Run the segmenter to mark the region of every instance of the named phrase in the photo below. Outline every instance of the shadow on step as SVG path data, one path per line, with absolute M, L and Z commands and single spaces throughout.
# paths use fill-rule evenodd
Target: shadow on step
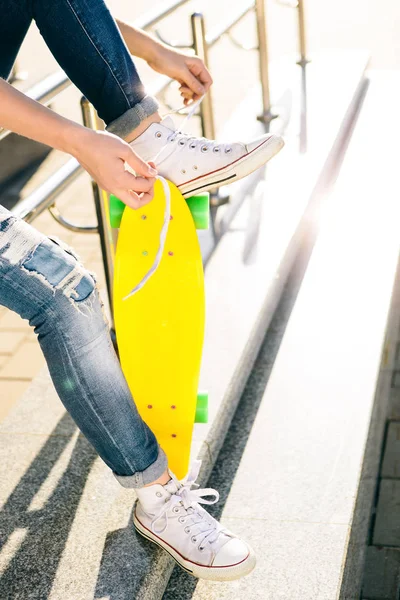
M 0 597 L 24 600 L 44 599 L 49 595 L 57 570 L 89 472 L 97 454 L 82 436 L 78 437 L 67 466 L 51 495 L 40 509 L 29 510 L 34 499 L 76 431 L 76 427 L 69 416 L 65 415 L 59 422 L 35 458 L 27 469 L 0 512 L 0 548 L 7 554 L 7 543 L 13 553 L 0 578 Z M 18 539 L 18 533 L 22 539 L 19 545 L 14 543 L 17 549 L 13 549 L 12 540 Z

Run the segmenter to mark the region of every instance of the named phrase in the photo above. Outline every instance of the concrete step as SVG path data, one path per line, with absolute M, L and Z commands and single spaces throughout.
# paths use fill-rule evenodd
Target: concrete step
M 9 592 L 18 597 L 84 600 L 104 598 L 154 600 L 161 598 L 173 566 L 169 556 L 135 534 L 130 520 L 134 494 L 119 488 L 111 474 L 95 455 L 63 410 L 50 383 L 47 372 L 43 372 L 0 426 L 0 498 L 3 518 L 0 529 L 4 544 L 0 557 L 0 597 Z M 288 110 L 291 132 L 286 148 L 268 169 L 268 179 L 248 178 L 253 191 L 242 192 L 244 202 L 234 205 L 234 214 L 223 220 L 226 231 L 206 267 L 207 324 L 201 385 L 210 392 L 210 423 L 206 426 L 196 426 L 192 454 L 202 459 L 201 483 L 205 483 L 215 461 L 266 331 L 278 302 L 303 236 L 313 203 L 331 177 L 338 150 L 346 135 L 361 94 L 366 60 L 364 52 L 315 58 L 307 73 L 308 105 L 307 121 L 309 152 L 299 155 L 299 126 L 304 134 L 305 109 L 301 70 L 293 63 L 289 74 L 282 70 L 280 90 L 290 83 Z M 248 123 L 247 133 L 250 138 L 255 117 L 260 112 L 259 91 L 254 90 L 238 110 L 233 119 L 233 139 L 238 135 L 236 130 Z
M 334 191 L 323 209 L 319 235 L 275 362 L 258 412 L 223 511 L 222 522 L 249 541 L 258 553 L 258 566 L 251 575 L 235 583 L 217 584 L 200 581 L 191 597 L 195 600 L 251 598 L 255 600 L 324 600 L 360 598 L 361 579 L 387 409 L 396 345 L 385 335 L 399 254 L 398 226 L 400 214 L 396 141 L 391 133 L 400 127 L 400 116 L 396 108 L 398 77 L 392 75 L 372 80 Z M 385 111 L 380 113 L 379 127 L 372 127 L 375 116 L 384 103 Z M 184 599 L 184 592 L 173 600 Z
M 367 550 L 365 566 L 365 574 L 363 590 L 363 596 L 364 600 L 398 600 L 400 589 L 400 548 L 393 548 L 378 546 L 369 546 Z
M 400 590 L 400 537 L 399 532 L 400 510 L 400 483 L 399 456 L 400 424 L 399 420 L 389 420 L 386 427 L 386 432 L 376 498 L 371 525 L 370 544 L 367 549 L 362 590 L 363 596 L 366 600 L 391 600 L 399 598 Z M 395 348 L 391 393 L 397 389 L 396 382 L 399 358 L 397 341 Z M 393 409 L 393 398 L 390 397 L 390 409 Z M 400 339 L 399 331 L 397 327 L 397 340 Z

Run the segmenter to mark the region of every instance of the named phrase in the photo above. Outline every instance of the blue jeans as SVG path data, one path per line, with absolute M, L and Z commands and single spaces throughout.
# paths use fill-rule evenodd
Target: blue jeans
M 159 446 L 154 435 L 138 413 L 114 350 L 93 274 L 86 270 L 69 247 L 44 235 L 0 206 L 0 303 L 19 314 L 33 326 L 44 355 L 55 387 L 62 402 L 80 429 L 124 487 L 139 488 L 159 478 L 167 466 L 166 456 Z
M 59 397 L 78 426 L 123 486 L 138 488 L 159 478 L 167 466 L 167 460 L 154 435 L 139 415 L 115 354 L 93 275 L 85 269 L 70 249 L 50 239 L 14 216 L 0 205 L 0 303 L 27 319 L 34 328 Z M 114 21 L 102 0 L 0 0 L 0 75 L 5 78 L 9 75 L 17 53 L 32 20 L 36 22 L 51 51 L 70 78 L 94 105 L 110 130 L 122 137 L 158 108 L 157 101 L 146 95 L 131 58 Z
M 0 0 L 0 77 L 6 79 L 9 75 L 20 47 L 32 21 L 35 20 L 40 32 L 53 55 L 71 80 L 95 107 L 99 115 L 105 122 L 109 131 L 123 137 L 159 108 L 155 99 L 146 95 L 145 90 L 117 26 L 103 0 Z
M 139 488 L 157 479 L 166 469 L 167 461 L 153 434 L 139 415 L 115 354 L 93 276 L 80 263 L 71 250 L 53 241 L 14 216 L 0 205 L 0 304 L 6 306 L 28 320 L 36 332 L 58 395 L 80 429 L 123 486 Z M 131 58 L 114 21 L 102 0 L 0 0 L 0 76 L 7 77 L 30 24 L 34 18 L 50 49 L 67 74 L 93 104 L 112 132 L 124 136 L 159 107 L 154 99 L 146 95 Z

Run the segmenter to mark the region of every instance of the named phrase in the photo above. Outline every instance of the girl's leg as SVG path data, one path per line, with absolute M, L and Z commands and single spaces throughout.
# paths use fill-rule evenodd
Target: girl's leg
M 31 12 L 27 1 L 23 0 L 16 2 L 13 0 L 5 0 L 1 5 L 0 30 L 0 78 L 7 79 L 10 74 L 18 52 L 28 30 L 32 20 Z
M 100 117 L 110 126 L 109 130 L 125 138 L 145 120 L 157 113 L 158 105 L 154 98 L 147 96 L 131 57 L 115 22 L 103 0 L 32 0 L 32 15 L 47 45 L 58 62 L 68 76 L 96 108 Z
M 153 434 L 138 414 L 114 352 L 93 277 L 70 252 L 12 215 L 0 205 L 0 303 L 15 311 L 33 325 L 44 354 L 58 395 L 81 430 L 116 476 L 122 486 L 136 488 L 139 501 L 135 507 L 134 522 L 140 533 L 168 551 L 185 569 L 199 577 L 224 580 L 245 575 L 254 568 L 255 558 L 250 548 L 238 538 L 220 526 L 197 502 L 204 502 L 203 496 L 219 496 L 214 490 L 189 490 L 197 477 L 196 464 L 184 484 L 168 477 L 166 456 L 159 447 Z
M 124 487 L 139 488 L 160 478 L 167 468 L 166 456 L 159 447 L 154 435 L 141 418 L 138 413 L 114 351 L 94 279 L 71 252 L 45 236 L 0 206 L 0 302 L 29 321 L 34 328 L 45 357 L 55 387 L 61 400 L 81 430 Z

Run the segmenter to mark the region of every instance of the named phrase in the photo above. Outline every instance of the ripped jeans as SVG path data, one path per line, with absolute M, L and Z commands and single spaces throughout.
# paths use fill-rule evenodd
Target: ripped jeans
M 80 429 L 124 487 L 139 488 L 159 478 L 167 467 L 167 460 L 154 435 L 139 415 L 124 377 L 109 334 L 109 330 L 93 275 L 86 270 L 69 248 L 41 233 L 0 206 L 0 304 L 16 312 L 33 326 L 47 363 L 53 383 L 62 402 Z

